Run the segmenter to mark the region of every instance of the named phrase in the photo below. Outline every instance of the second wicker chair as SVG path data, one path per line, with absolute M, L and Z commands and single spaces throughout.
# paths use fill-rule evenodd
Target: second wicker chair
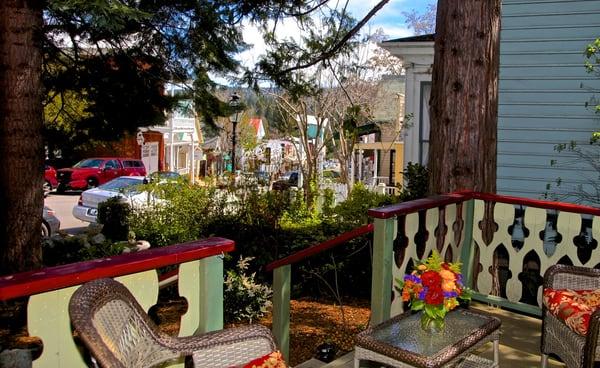
M 595 360 L 600 360 L 598 345 L 598 335 L 600 328 L 600 309 L 591 315 L 589 327 L 585 336 L 574 332 L 566 323 L 549 312 L 544 304 L 542 312 L 543 316 L 541 347 L 543 368 L 547 367 L 548 354 L 554 354 L 560 357 L 569 368 L 581 367 L 586 368 L 593 368 Z M 549 267 L 544 276 L 544 290 L 548 289 L 595 290 L 600 289 L 600 270 L 582 267 L 562 265 L 554 265 Z

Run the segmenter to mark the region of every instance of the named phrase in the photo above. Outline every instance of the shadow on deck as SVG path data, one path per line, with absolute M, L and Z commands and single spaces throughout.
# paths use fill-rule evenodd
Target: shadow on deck
M 541 367 L 540 347 L 541 329 L 541 319 L 526 316 L 478 303 L 473 303 L 471 307 L 488 312 L 497 316 L 502 322 L 502 334 L 500 340 L 500 367 L 521 368 Z M 353 352 L 351 352 L 328 364 L 312 359 L 295 367 L 297 368 L 353 368 Z M 493 360 L 492 344 L 489 343 L 480 349 L 480 355 Z M 548 366 L 552 368 L 565 367 L 565 365 L 551 358 Z M 361 362 L 361 367 L 380 367 L 380 364 Z

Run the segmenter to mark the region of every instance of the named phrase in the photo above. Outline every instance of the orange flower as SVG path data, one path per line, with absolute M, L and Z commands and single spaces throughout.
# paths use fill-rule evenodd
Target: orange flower
M 410 301 L 411 295 L 406 289 L 403 289 L 402 294 L 402 298 L 403 302 L 405 302 Z
M 439 271 L 440 276 L 445 280 L 453 281 L 456 279 L 456 275 L 451 271 L 446 269 L 443 269 Z
M 442 283 L 442 287 L 443 291 L 448 292 L 455 291 L 456 287 L 455 282 L 450 280 L 443 280 Z

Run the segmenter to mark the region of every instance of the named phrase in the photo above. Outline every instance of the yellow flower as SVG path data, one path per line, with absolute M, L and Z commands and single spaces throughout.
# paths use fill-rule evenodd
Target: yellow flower
M 427 269 L 427 266 L 423 264 L 421 264 L 417 266 L 417 268 L 418 270 L 423 271 Z
M 457 307 L 459 304 L 456 298 L 449 298 L 444 301 L 445 308 L 448 310 L 451 310 Z

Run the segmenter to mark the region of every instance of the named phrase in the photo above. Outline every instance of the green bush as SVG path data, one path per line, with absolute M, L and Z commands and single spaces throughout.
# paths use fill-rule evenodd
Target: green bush
M 129 232 L 129 216 L 131 212 L 131 208 L 129 204 L 125 202 L 124 203 L 120 197 L 112 197 L 98 205 L 98 214 L 97 219 L 99 223 L 103 225 L 102 232 L 107 238 L 115 241 L 126 240 Z
M 205 232 L 206 225 L 212 215 L 221 211 L 218 205 L 220 200 L 213 189 L 178 182 L 173 183 L 150 184 L 144 189 L 151 193 L 155 203 L 149 206 L 137 207 L 131 212 L 129 219 L 130 227 L 135 233 L 137 238 L 149 241 L 152 246 L 165 246 L 184 242 L 201 238 Z
M 273 291 L 267 286 L 259 283 L 255 280 L 255 273 L 248 274 L 248 270 L 249 262 L 254 259 L 251 257 L 244 258 L 240 257 L 237 263 L 237 268 L 228 270 L 225 277 L 224 284 L 224 316 L 225 322 L 253 322 L 259 319 L 266 314 L 267 310 L 271 303 L 270 299 Z
M 106 239 L 101 235 L 92 233 L 88 234 L 82 234 L 74 236 L 57 236 L 45 239 L 42 244 L 43 260 L 44 267 L 48 267 L 72 263 L 101 258 L 117 255 L 122 253 L 124 248 L 123 244 L 115 243 Z
M 405 185 L 400 187 L 401 191 L 399 197 L 401 201 L 408 201 L 416 199 L 423 198 L 427 195 L 429 180 L 429 172 L 428 168 L 420 164 L 408 162 L 407 168 L 404 172 L 404 181 Z

